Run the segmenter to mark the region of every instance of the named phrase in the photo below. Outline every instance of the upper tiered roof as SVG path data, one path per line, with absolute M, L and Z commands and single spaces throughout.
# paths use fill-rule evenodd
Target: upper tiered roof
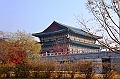
M 40 37 L 41 36 L 53 34 L 59 33 L 63 31 L 70 31 L 76 34 L 77 34 L 90 37 L 97 39 L 103 38 L 99 36 L 98 36 L 88 33 L 81 29 L 77 28 L 67 25 L 54 21 L 49 27 L 42 32 L 38 33 L 34 33 L 33 36 Z

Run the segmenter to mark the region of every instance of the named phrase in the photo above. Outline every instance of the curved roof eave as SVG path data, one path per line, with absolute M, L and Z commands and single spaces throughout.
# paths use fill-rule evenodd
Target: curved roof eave
M 75 40 L 70 40 L 71 43 L 73 43 L 86 46 L 90 47 L 99 48 L 102 46 L 95 44 L 90 44 L 82 42 L 74 41 Z
M 58 33 L 66 31 L 66 29 L 64 29 L 60 30 L 51 32 L 43 32 L 31 34 L 34 36 L 39 37 L 45 35 L 49 35 Z

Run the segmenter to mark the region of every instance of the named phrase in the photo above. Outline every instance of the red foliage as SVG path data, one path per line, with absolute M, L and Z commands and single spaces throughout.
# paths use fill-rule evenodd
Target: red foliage
M 9 50 L 8 48 L 9 52 L 9 55 L 7 59 L 6 57 L 6 63 L 17 64 L 23 61 L 24 61 L 24 57 L 25 53 L 24 55 L 25 50 L 21 50 L 22 47 L 24 47 L 19 44 L 18 43 L 18 42 L 15 43 L 10 45 Z
M 12 56 L 6 59 L 6 63 L 8 63 L 11 64 L 9 63 L 16 64 L 17 64 L 23 61 L 24 59 L 24 52 L 20 52 L 16 53 L 12 53 L 11 55 Z

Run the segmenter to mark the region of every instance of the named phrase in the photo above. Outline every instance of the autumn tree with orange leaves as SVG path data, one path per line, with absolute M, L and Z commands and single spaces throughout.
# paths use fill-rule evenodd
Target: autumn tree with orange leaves
M 7 33 L 5 34 L 7 38 L 7 40 L 1 43 L 0 42 L 1 46 L 1 50 L 5 50 L 1 52 L 0 59 L 2 62 L 3 63 L 12 63 L 17 64 L 21 62 L 25 62 L 29 60 L 33 60 L 38 58 L 40 57 L 38 53 L 39 53 L 40 49 L 40 47 L 41 45 L 36 42 L 38 41 L 34 41 L 36 40 L 32 37 L 32 35 L 28 33 L 28 34 L 24 31 L 18 31 L 15 33 Z

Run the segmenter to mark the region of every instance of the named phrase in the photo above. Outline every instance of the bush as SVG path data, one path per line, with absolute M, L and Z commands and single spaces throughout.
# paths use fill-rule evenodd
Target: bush
M 0 65 L 0 77 L 7 77 L 7 78 L 11 77 L 10 74 L 10 72 L 15 72 L 15 68 L 16 69 L 14 64 L 4 64 Z
M 106 79 L 115 79 L 117 73 L 114 71 L 112 70 L 108 72 L 103 75 L 103 78 Z
M 38 78 L 42 79 L 46 78 L 46 73 L 42 72 L 39 72 L 38 74 Z
M 30 67 L 31 65 L 27 63 L 22 63 L 24 62 L 17 64 L 16 67 L 16 77 L 24 78 L 28 78 L 29 76 L 30 71 L 29 73 L 30 70 Z

